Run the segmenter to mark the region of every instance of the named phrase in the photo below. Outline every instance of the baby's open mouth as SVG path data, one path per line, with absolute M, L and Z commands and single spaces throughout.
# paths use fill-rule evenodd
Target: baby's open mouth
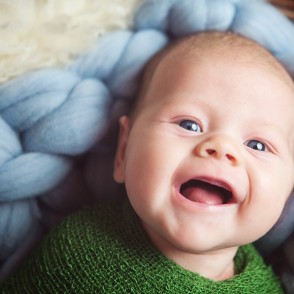
M 192 179 L 182 184 L 180 188 L 180 192 L 183 196 L 191 201 L 204 204 L 211 205 L 221 205 L 236 202 L 231 191 L 217 184 L 212 184 L 208 182 L 202 180 L 198 180 Z

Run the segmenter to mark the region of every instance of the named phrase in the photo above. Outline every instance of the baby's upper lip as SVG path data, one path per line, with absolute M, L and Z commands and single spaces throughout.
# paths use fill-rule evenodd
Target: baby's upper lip
M 198 176 L 189 178 L 184 182 L 182 184 L 186 183 L 190 181 L 202 181 L 215 186 L 223 188 L 231 192 L 232 198 L 230 202 L 231 203 L 239 203 L 243 201 L 244 200 L 244 196 L 240 194 L 240 193 L 233 182 L 227 179 L 222 178 L 220 177 L 218 178 L 205 175 L 200 175 Z

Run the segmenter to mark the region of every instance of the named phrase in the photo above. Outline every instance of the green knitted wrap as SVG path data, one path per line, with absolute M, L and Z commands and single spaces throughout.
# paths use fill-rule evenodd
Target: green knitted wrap
M 229 280 L 216 282 L 205 278 L 184 269 L 165 257 L 152 246 L 132 208 L 128 205 L 122 205 L 100 206 L 83 210 L 66 219 L 47 236 L 41 246 L 21 269 L 2 286 L 1 293 L 47 293 L 186 293 L 240 293 L 244 294 L 248 293 L 268 294 L 283 293 L 281 286 L 271 269 L 267 267 L 252 245 L 244 246 L 239 249 L 235 259 L 235 267 L 237 275 Z

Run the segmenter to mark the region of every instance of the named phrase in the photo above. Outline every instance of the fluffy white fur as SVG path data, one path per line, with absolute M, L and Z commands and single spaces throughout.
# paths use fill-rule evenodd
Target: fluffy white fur
M 98 38 L 106 32 L 110 30 L 130 27 L 133 11 L 136 5 L 141 0 L 30 0 L 0 0 L 0 83 L 29 71 L 36 69 L 47 67 L 55 67 L 64 66 L 68 64 L 78 55 L 88 50 Z

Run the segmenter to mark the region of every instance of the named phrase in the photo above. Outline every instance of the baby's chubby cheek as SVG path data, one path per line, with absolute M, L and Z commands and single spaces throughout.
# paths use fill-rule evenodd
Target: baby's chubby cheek
M 131 134 L 130 134 L 128 147 L 126 151 L 125 171 L 126 177 L 125 179 L 126 185 L 130 192 L 136 191 L 138 193 L 144 192 L 155 193 L 157 189 L 164 185 L 170 188 L 173 175 L 180 160 L 178 154 L 180 149 L 178 145 L 165 138 L 157 128 L 152 126 L 145 130 L 141 127 L 137 127 L 133 129 Z

